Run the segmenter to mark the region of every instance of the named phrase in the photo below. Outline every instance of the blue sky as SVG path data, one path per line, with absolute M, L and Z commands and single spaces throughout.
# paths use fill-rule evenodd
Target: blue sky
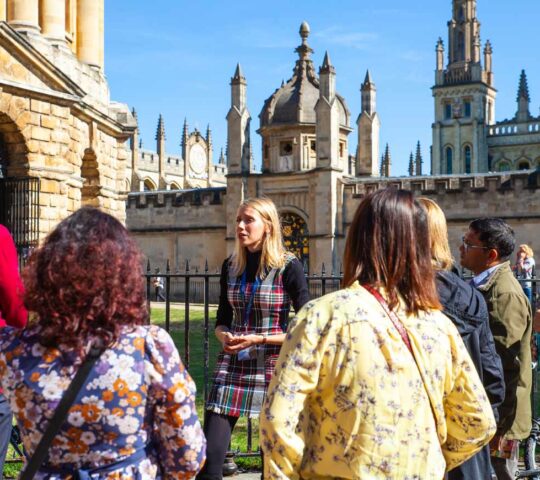
M 226 115 L 230 105 L 230 80 L 237 62 L 241 64 L 248 83 L 248 107 L 252 117 L 252 137 L 256 164 L 260 163 L 261 154 L 260 137 L 254 133 L 259 125 L 258 117 L 264 101 L 280 84 L 282 79 L 289 79 L 297 56 L 294 50 L 300 43 L 298 28 L 305 19 L 311 26 L 309 43 L 314 50 L 313 60 L 318 70 L 327 49 L 336 69 L 338 92 L 345 97 L 354 123 L 359 113 L 360 105 L 359 87 L 368 68 L 377 87 L 378 112 L 381 118 L 381 149 L 389 142 L 393 161 L 392 175 L 406 174 L 409 153 L 420 139 L 425 160 L 428 165 L 433 103 L 430 89 L 434 82 L 435 42 L 440 35 L 447 45 L 447 22 L 451 17 L 451 0 L 380 0 L 376 2 L 361 0 L 320 1 L 316 0 L 261 1 L 105 0 L 105 72 L 110 84 L 111 98 L 136 108 L 144 147 L 155 149 L 155 134 L 159 113 L 164 116 L 167 139 L 167 151 L 178 154 L 183 122 L 186 117 L 191 130 L 194 126 L 204 132 L 209 123 L 213 133 L 215 162 L 226 143 Z M 516 109 L 516 95 L 520 71 L 525 68 L 528 75 L 532 115 L 540 114 L 540 68 L 537 33 L 540 20 L 540 0 L 477 0 L 482 42 L 490 38 L 494 51 L 495 86 L 498 90 L 496 109 L 496 120 L 513 117 Z M 357 133 L 356 129 L 350 136 L 349 152 L 355 153 Z

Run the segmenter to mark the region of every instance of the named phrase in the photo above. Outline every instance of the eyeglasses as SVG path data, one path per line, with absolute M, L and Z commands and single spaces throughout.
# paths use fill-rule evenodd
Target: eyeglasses
M 464 235 L 462 238 L 462 244 L 466 253 L 468 250 L 469 249 L 489 249 L 488 247 L 472 245 L 466 242 Z

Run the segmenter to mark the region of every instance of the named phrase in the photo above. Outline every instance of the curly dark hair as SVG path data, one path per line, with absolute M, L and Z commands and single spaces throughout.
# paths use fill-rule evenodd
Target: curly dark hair
M 110 345 L 118 339 L 122 326 L 146 324 L 148 317 L 148 312 L 142 268 L 141 253 L 123 225 L 113 217 L 95 208 L 83 207 L 61 222 L 48 236 L 41 247 L 33 253 L 23 273 L 26 291 L 24 298 L 26 307 L 37 314 L 37 319 L 33 321 L 39 330 L 41 342 L 45 347 L 72 347 L 82 355 L 89 342 L 97 342 L 104 346 Z

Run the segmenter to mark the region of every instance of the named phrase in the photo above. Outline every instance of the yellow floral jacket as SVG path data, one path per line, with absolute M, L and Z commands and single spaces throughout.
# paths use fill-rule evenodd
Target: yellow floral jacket
M 265 478 L 346 479 L 441 480 L 445 472 L 457 466 L 480 450 L 495 433 L 495 421 L 487 396 L 470 358 L 454 325 L 439 310 L 408 317 L 403 310 L 396 312 L 407 329 L 419 367 L 418 369 L 405 343 L 376 299 L 356 282 L 352 287 L 325 296 L 306 305 L 292 323 L 281 351 L 261 416 L 261 442 L 265 457 Z

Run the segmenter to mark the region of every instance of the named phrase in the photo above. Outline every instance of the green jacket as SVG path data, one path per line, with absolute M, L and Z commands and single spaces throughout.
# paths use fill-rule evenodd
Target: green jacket
M 532 314 L 530 305 L 519 283 L 515 278 L 510 268 L 509 262 L 505 262 L 494 272 L 485 284 L 479 287 L 484 296 L 488 307 L 490 319 L 490 325 L 495 342 L 496 349 L 502 361 L 506 391 L 504 402 L 499 409 L 499 419 L 497 435 L 504 435 L 510 439 L 524 439 L 529 435 L 531 427 L 531 388 L 532 384 L 531 351 Z

